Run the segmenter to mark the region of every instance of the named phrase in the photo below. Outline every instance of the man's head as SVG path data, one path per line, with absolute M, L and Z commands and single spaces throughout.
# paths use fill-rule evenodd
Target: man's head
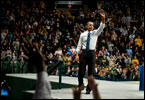
M 21 55 L 24 55 L 24 52 L 21 52 Z
M 103 55 L 103 58 L 106 58 L 106 55 Z
M 136 55 L 135 57 L 134 55 L 134 59 L 137 59 Z
M 69 47 L 67 47 L 67 48 L 69 52 L 71 48 Z
M 70 55 L 70 53 L 67 53 L 67 57 L 71 56 Z
M 88 22 L 87 23 L 86 27 L 88 31 L 90 31 L 94 30 L 94 23 L 90 21 Z

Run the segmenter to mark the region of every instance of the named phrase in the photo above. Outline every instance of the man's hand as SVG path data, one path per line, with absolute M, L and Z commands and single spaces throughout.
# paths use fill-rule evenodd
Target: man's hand
M 103 9 L 101 9 L 100 12 L 101 18 L 104 25 L 105 22 L 105 13 Z
M 88 82 L 89 88 L 93 90 L 94 89 L 96 84 L 94 79 L 92 75 L 90 76 L 88 76 Z
M 46 71 L 46 67 L 45 63 L 46 59 L 44 55 L 39 51 L 37 43 L 33 43 L 33 45 L 31 41 L 27 41 L 23 38 L 22 37 L 24 44 L 22 46 L 25 53 L 26 54 L 25 57 L 28 61 L 30 64 L 31 62 L 31 65 L 35 66 L 36 70 L 37 68 L 37 73 L 42 71 Z
M 101 17 L 105 18 L 105 13 L 103 9 L 101 9 L 100 12 Z
M 88 84 L 90 89 L 92 89 L 93 93 L 94 100 L 95 99 L 101 99 L 98 89 L 98 84 L 96 84 L 96 83 L 93 76 L 91 75 L 92 76 L 88 76 Z
M 81 99 L 81 91 L 80 90 L 77 86 L 73 88 L 73 93 L 74 99 Z

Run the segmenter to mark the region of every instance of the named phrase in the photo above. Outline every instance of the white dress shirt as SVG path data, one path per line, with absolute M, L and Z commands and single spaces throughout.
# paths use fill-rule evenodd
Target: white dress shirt
M 52 99 L 51 94 L 51 86 L 48 76 L 47 72 L 43 71 L 37 74 L 37 76 L 38 80 L 37 78 L 37 83 L 35 93 L 33 97 L 33 99 Z
M 101 21 L 99 28 L 92 31 L 90 31 L 90 43 L 89 50 L 95 50 L 96 45 L 98 37 L 101 33 L 105 27 L 105 23 L 104 25 Z M 86 50 L 86 47 L 87 39 L 89 31 L 86 31 L 84 32 L 80 35 L 80 38 L 78 44 L 76 52 L 77 51 L 79 53 L 82 47 L 83 50 Z

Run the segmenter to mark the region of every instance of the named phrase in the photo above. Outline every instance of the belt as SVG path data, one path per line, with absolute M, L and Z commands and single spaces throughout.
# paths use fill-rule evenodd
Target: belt
M 96 50 L 90 50 L 87 52 L 94 52 Z M 84 49 L 82 49 L 82 51 L 87 51 Z

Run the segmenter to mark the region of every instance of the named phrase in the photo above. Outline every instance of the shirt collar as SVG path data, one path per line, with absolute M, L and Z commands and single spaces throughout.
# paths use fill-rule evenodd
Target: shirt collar
M 94 32 L 92 31 L 89 32 L 87 29 L 87 33 L 92 33 Z

